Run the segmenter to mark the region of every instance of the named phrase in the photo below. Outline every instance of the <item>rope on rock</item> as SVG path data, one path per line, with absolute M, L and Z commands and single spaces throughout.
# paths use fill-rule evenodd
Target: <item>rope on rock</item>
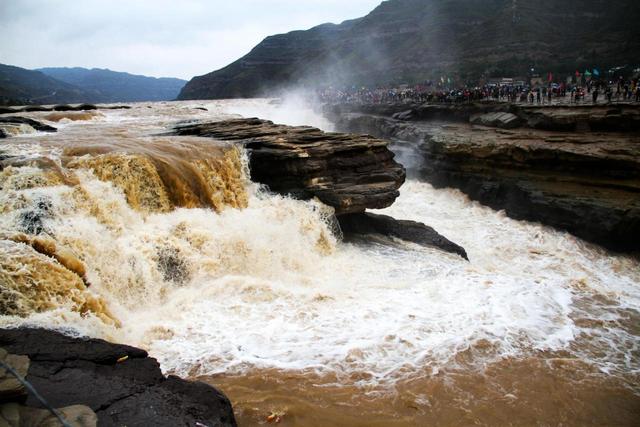
M 59 411 L 52 407 L 37 391 L 28 381 L 19 374 L 10 366 L 0 360 L 0 366 L 15 377 L 34 397 L 38 400 L 62 423 L 63 427 L 73 427 L 62 415 Z

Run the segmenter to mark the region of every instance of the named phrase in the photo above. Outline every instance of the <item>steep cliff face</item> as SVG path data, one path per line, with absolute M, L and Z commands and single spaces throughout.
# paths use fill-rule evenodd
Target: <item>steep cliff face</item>
M 411 83 L 454 73 L 461 78 L 476 78 L 481 75 L 524 74 L 531 66 L 555 72 L 570 71 L 583 67 L 624 65 L 639 60 L 640 42 L 640 3 L 633 0 L 620 0 L 613 5 L 602 0 L 387 0 L 366 16 L 337 25 L 326 24 L 307 30 L 268 37 L 244 57 L 222 69 L 193 79 L 182 89 L 179 99 L 250 97 L 272 93 L 292 85 Z
M 522 127 L 507 130 L 494 127 L 487 123 L 479 125 L 467 123 L 475 117 L 471 105 L 460 108 L 453 106 L 449 108 L 449 120 L 443 124 L 446 109 L 423 106 L 411 112 L 416 119 L 408 121 L 390 117 L 387 112 L 361 106 L 364 112 L 342 112 L 338 106 L 331 115 L 338 130 L 346 132 L 366 132 L 378 137 L 394 139 L 392 148 L 407 168 L 409 176 L 426 180 L 436 187 L 457 187 L 471 198 L 497 210 L 502 210 L 513 219 L 535 221 L 564 230 L 584 239 L 620 252 L 637 252 L 640 248 L 640 156 L 637 127 L 638 107 L 630 106 L 620 109 L 607 107 L 573 108 L 521 108 L 514 110 L 523 121 Z M 478 106 L 480 114 L 487 106 Z

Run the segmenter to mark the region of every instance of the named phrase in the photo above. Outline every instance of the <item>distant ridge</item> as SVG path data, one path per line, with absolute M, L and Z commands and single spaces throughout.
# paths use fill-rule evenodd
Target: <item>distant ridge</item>
M 176 99 L 186 81 L 174 78 L 155 78 L 102 69 L 68 68 L 44 68 L 37 70 L 30 70 L 9 65 L 0 64 L 0 104 L 9 105 L 33 104 L 80 103 L 86 102 L 101 103 L 150 101 L 164 101 Z
M 487 77 L 524 75 L 533 67 L 542 72 L 568 73 L 593 67 L 640 66 L 640 1 L 635 0 L 451 0 L 387 0 L 365 17 L 344 22 L 338 25 L 324 24 L 305 31 L 299 31 L 267 37 L 247 55 L 224 68 L 206 75 L 193 78 L 181 91 L 179 99 L 252 97 L 266 95 L 294 85 L 358 85 L 415 83 L 448 76 L 464 81 Z
M 55 79 L 41 72 L 8 65 L 0 64 L 0 104 L 9 105 L 72 103 L 89 102 L 97 95 L 88 92 L 78 87 Z
M 186 84 L 185 80 L 174 78 L 157 78 L 96 68 L 90 69 L 75 67 L 77 68 L 43 68 L 36 70 L 65 83 L 71 84 L 82 89 L 96 94 L 97 98 L 93 100 L 87 100 L 87 102 L 126 102 L 149 101 L 163 101 L 176 99 L 182 87 Z

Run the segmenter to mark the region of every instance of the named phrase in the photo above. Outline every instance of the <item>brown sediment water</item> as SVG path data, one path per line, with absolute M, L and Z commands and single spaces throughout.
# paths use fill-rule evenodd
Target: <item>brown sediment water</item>
M 49 187 L 64 188 L 66 200 L 107 225 L 116 214 L 107 206 L 101 206 L 94 194 L 83 185 L 83 171 L 123 192 L 130 207 L 144 214 L 166 213 L 178 208 L 211 208 L 219 212 L 226 207 L 243 208 L 247 203 L 241 154 L 239 148 L 213 141 L 153 135 L 167 129 L 152 122 L 153 130 L 144 126 L 149 124 L 141 119 L 141 126 L 132 125 L 128 131 L 118 125 L 97 121 L 84 128 L 63 128 L 58 135 L 38 135 L 29 139 L 15 139 L 7 141 L 3 150 L 5 154 L 0 172 L 0 186 L 5 200 L 0 211 L 5 216 L 15 215 L 14 225 L 1 229 L 3 259 L 0 265 L 2 281 L 0 314 L 23 317 L 65 306 L 83 315 L 93 314 L 109 325 L 119 325 L 119 321 L 110 313 L 107 302 L 90 291 L 85 263 L 80 258 L 86 258 L 80 238 L 72 243 L 42 225 L 52 214 L 51 197 L 41 192 Z M 55 122 L 65 119 L 79 121 L 104 118 L 100 112 L 64 112 L 31 115 L 37 119 Z M 66 247 L 70 243 L 79 254 Z M 35 198 L 28 195 L 34 192 L 41 194 Z
M 398 383 L 391 389 L 364 388 L 353 385 L 358 375 L 354 373 L 346 379 L 330 375 L 321 376 L 313 372 L 293 372 L 273 370 L 252 371 L 236 376 L 221 375 L 197 379 L 220 387 L 231 398 L 239 426 L 275 425 L 319 427 L 328 426 L 361 427 L 372 426 L 508 426 L 636 426 L 640 416 L 640 397 L 633 389 L 633 384 L 638 385 L 638 377 L 623 379 L 603 375 L 592 367 L 576 359 L 559 355 L 541 355 L 522 359 L 508 359 L 489 364 L 481 369 L 471 366 L 466 369 L 445 369 L 437 373 L 417 371 L 412 377 Z
M 165 132 L 179 120 L 222 120 L 236 111 L 259 113 L 266 118 L 289 116 L 264 100 L 137 104 L 130 110 L 107 110 L 87 121 L 60 120 L 58 134 L 29 134 L 6 139 L 0 148 L 0 327 L 30 325 L 61 329 L 143 347 L 159 360 L 165 372 L 200 379 L 220 387 L 233 401 L 240 425 L 350 426 L 475 425 L 637 425 L 640 408 L 640 262 L 637 257 L 615 254 L 548 227 L 518 221 L 473 202 L 460 193 L 409 179 L 396 203 L 382 213 L 426 223 L 466 249 L 471 262 L 441 252 L 398 242 L 391 246 L 365 239 L 348 243 L 340 242 L 332 227 L 332 210 L 317 201 L 299 201 L 269 193 L 247 180 L 244 155 L 238 147 L 208 139 L 168 136 Z M 28 113 L 35 120 L 46 120 L 43 113 Z
M 39 251 L 22 242 L 18 243 L 12 240 L 0 240 L 0 251 L 2 258 L 0 265 L 0 312 L 4 315 L 8 315 L 26 317 L 32 314 L 67 306 L 72 310 L 84 314 L 92 314 L 96 316 L 107 324 L 117 324 L 117 321 L 109 311 L 106 303 L 103 299 L 88 292 L 82 277 L 66 264 L 70 263 L 69 259 L 60 260 L 61 256 L 57 253 L 58 257 L 47 256 L 42 244 Z

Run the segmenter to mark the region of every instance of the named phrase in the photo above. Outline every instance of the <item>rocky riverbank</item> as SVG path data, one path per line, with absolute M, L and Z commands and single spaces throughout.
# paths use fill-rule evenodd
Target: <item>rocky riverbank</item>
M 14 366 L 49 404 L 56 408 L 62 408 L 62 414 L 77 426 L 174 426 L 181 425 L 219 427 L 236 425 L 231 403 L 223 393 L 204 383 L 187 381 L 174 376 L 165 377 L 160 370 L 158 362 L 141 349 L 123 345 L 113 344 L 97 339 L 72 338 L 50 330 L 22 328 L 20 329 L 0 329 L 0 347 L 8 353 L 4 358 L 5 363 Z M 3 420 L 11 425 L 37 425 L 25 422 L 51 418 L 51 414 L 43 407 L 42 403 L 5 373 L 0 382 L 0 424 Z
M 420 177 L 439 187 L 452 187 L 460 189 L 472 198 L 498 210 L 503 210 L 513 218 L 540 222 L 568 231 L 577 236 L 614 250 L 629 252 L 640 250 L 640 156 L 640 108 L 632 105 L 588 107 L 548 107 L 516 106 L 505 104 L 468 104 L 464 105 L 342 105 L 327 107 L 326 113 L 340 131 L 365 133 L 394 140 L 396 149 L 410 153 L 406 160 Z

